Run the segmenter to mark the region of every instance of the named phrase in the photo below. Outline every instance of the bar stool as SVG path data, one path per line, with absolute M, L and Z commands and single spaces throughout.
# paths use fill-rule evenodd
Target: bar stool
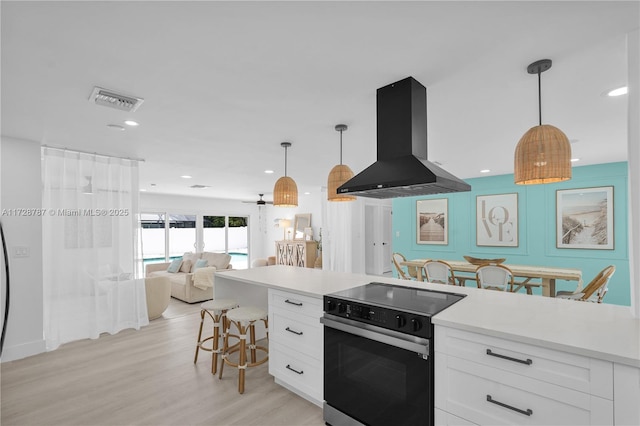
M 194 360 L 194 365 L 197 361 L 200 348 L 201 349 L 212 353 L 212 363 L 211 370 L 212 374 L 216 374 L 217 370 L 218 355 L 221 351 L 219 344 L 220 337 L 222 337 L 220 333 L 220 328 L 224 334 L 227 322 L 226 315 L 229 310 L 239 307 L 237 301 L 233 299 L 219 299 L 207 301 L 201 304 L 201 310 L 200 314 L 201 318 Z M 202 340 L 202 333 L 205 314 L 209 316 L 213 323 L 213 334 Z M 204 347 L 205 342 L 212 340 L 212 347 Z
M 268 348 L 256 345 L 255 334 L 255 324 L 258 320 L 264 322 L 268 340 L 268 317 L 267 312 L 263 309 L 255 307 L 239 307 L 228 311 L 226 316 L 227 322 L 224 334 L 224 343 L 219 378 L 222 379 L 223 369 L 225 364 L 238 368 L 239 375 L 238 382 L 238 390 L 240 394 L 244 393 L 245 375 L 246 368 L 260 365 L 264 363 L 268 360 Z M 228 341 L 230 336 L 230 329 L 232 322 L 238 330 L 239 344 L 229 347 Z M 232 362 L 227 355 L 234 352 L 239 352 L 239 358 L 237 363 Z M 249 335 L 250 362 L 248 364 L 246 355 L 247 346 L 246 342 L 247 336 L 248 331 Z M 257 349 L 266 353 L 265 357 L 261 360 L 257 360 L 256 353 Z

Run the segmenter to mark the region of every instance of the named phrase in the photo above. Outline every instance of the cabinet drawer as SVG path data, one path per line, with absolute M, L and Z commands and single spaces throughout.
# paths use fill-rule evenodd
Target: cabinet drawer
M 270 340 L 289 347 L 294 351 L 298 351 L 319 360 L 323 359 L 323 329 L 318 318 L 297 314 L 290 311 L 278 308 L 273 308 L 270 313 L 269 323 L 270 335 Z
M 436 327 L 435 336 L 435 351 L 441 352 L 482 364 L 583 392 L 589 393 L 607 399 L 613 399 L 613 367 L 611 362 L 605 361 L 494 337 L 445 327 Z
M 274 342 L 270 343 L 269 364 L 269 373 L 279 380 L 294 388 L 303 392 L 320 403 L 323 399 L 323 374 L 322 361 L 315 359 L 293 351 L 289 348 Z
M 440 374 L 436 374 L 436 406 L 445 411 L 478 424 L 509 425 L 613 425 L 613 401 L 530 378 L 503 370 L 452 356 L 436 353 L 436 360 Z
M 282 308 L 300 314 L 312 316 L 318 318 L 322 317 L 323 309 L 323 303 L 322 298 L 315 298 L 288 292 L 269 289 L 269 302 L 270 308 Z
M 440 409 L 435 409 L 434 416 L 435 424 L 438 426 L 477 426 L 473 423 L 459 417 L 455 416 Z

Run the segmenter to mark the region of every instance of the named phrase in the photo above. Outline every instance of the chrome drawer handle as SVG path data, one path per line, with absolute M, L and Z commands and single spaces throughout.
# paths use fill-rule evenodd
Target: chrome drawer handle
M 300 331 L 300 332 L 293 330 L 288 327 L 287 326 L 285 330 L 292 333 L 300 336 L 303 335 L 303 332 Z
M 491 395 L 487 395 L 486 398 L 487 401 L 505 408 L 515 411 L 519 413 L 527 416 L 531 416 L 533 412 L 531 409 L 523 410 L 504 403 L 492 399 Z
M 301 375 L 305 372 L 302 371 L 299 371 L 293 368 L 288 364 L 286 367 L 288 369 L 300 375 Z
M 493 352 L 489 349 L 486 349 L 486 354 L 492 356 L 508 360 L 515 362 L 524 364 L 528 365 L 532 365 L 532 360 L 530 359 L 523 360 L 511 357 L 505 355 L 497 354 Z
M 295 302 L 291 301 L 288 299 L 287 300 L 286 298 L 285 303 L 291 304 L 297 306 L 303 306 L 303 303 L 299 302 Z

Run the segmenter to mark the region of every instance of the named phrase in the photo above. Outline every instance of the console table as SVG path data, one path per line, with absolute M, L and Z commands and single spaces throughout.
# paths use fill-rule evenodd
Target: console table
M 276 246 L 276 264 L 283 265 L 313 268 L 317 255 L 317 241 L 297 240 L 281 240 L 275 242 Z

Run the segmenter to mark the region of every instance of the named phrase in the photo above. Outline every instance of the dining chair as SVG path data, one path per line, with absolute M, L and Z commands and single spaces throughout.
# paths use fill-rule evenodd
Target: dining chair
M 452 267 L 447 262 L 439 260 L 430 260 L 425 263 L 423 267 L 425 272 L 425 281 L 433 283 L 437 283 L 455 285 L 456 283 L 456 278 L 453 271 Z
M 399 278 L 407 280 L 418 280 L 418 275 L 417 268 L 412 266 L 403 267 L 400 263 L 406 261 L 406 257 L 400 253 L 396 252 L 392 254 L 392 261 L 396 269 Z
M 556 292 L 556 297 L 560 298 L 598 303 L 602 303 L 604 297 L 608 290 L 608 284 L 616 269 L 615 265 L 609 265 L 599 272 L 584 288 L 578 287 L 573 292 L 569 291 L 560 291 Z
M 406 261 L 406 259 L 402 254 L 398 253 L 393 253 L 392 256 L 392 262 L 398 274 L 399 278 L 407 280 L 411 279 L 411 278 L 408 273 L 408 271 L 403 270 L 403 268 L 400 264 L 400 262 L 402 262 Z
M 481 265 L 476 270 L 476 277 L 478 288 L 497 290 L 502 291 L 513 291 L 514 281 L 514 277 L 512 272 L 507 266 L 499 265 Z

